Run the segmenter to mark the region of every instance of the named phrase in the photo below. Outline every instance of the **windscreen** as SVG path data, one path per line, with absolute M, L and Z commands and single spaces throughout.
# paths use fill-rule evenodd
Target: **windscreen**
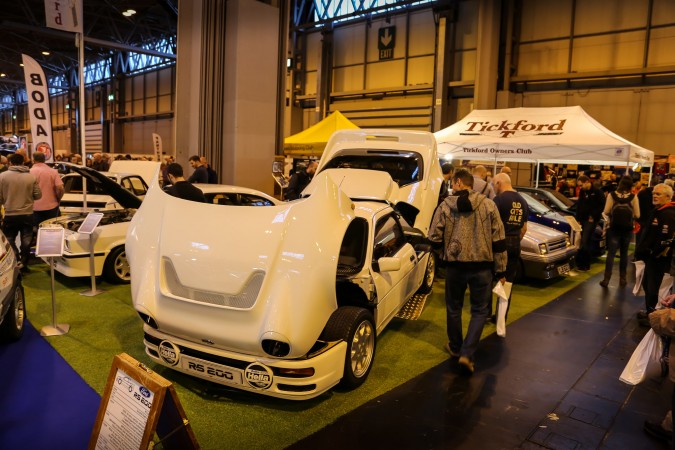
M 360 149 L 358 154 L 341 154 L 336 156 L 325 165 L 322 170 L 330 168 L 350 168 L 382 171 L 387 172 L 396 183 L 401 187 L 417 182 L 423 179 L 423 161 L 420 154 L 409 152 L 374 152 Z

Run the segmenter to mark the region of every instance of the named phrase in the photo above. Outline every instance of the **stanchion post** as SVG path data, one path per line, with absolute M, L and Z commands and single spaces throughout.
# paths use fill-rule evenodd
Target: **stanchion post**
M 95 254 L 93 233 L 89 233 L 89 238 L 90 250 L 89 261 L 91 281 L 91 289 L 83 291 L 80 294 L 84 296 L 95 296 L 99 294 L 104 292 L 104 290 L 97 290 L 96 284 L 95 265 Z
M 39 333 L 43 336 L 51 336 L 67 334 L 69 330 L 70 326 L 69 324 L 57 324 L 56 315 L 55 289 L 55 285 L 54 262 L 53 257 L 49 257 L 50 268 L 51 276 L 51 288 L 52 310 L 52 325 L 43 327 Z

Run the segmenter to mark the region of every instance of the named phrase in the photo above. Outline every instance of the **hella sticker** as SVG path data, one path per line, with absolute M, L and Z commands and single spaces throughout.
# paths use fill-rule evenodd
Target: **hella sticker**
M 259 363 L 251 363 L 245 370 L 244 376 L 248 384 L 253 387 L 259 389 L 268 389 L 272 385 L 273 375 L 271 369 Z
M 171 366 L 174 366 L 178 363 L 179 359 L 180 352 L 178 347 L 170 341 L 164 340 L 159 344 L 158 348 L 158 352 L 160 357 L 162 361 Z

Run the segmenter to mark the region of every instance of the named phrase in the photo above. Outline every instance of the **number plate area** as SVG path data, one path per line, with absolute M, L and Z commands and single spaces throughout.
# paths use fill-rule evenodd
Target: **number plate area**
M 560 275 L 564 275 L 570 272 L 570 267 L 568 263 L 562 265 L 557 267 L 558 274 Z
M 181 355 L 179 363 L 181 368 L 191 373 L 218 381 L 220 383 L 226 383 L 239 385 L 243 385 L 243 371 L 230 367 L 209 362 L 199 359 L 184 355 Z

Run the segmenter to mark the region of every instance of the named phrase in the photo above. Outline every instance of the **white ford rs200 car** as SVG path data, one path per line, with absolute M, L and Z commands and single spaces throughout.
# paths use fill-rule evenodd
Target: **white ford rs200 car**
M 365 382 L 375 358 L 376 338 L 412 295 L 431 291 L 435 267 L 433 256 L 425 240 L 425 232 L 411 226 L 397 208 L 402 204 L 402 189 L 386 170 L 340 167 L 320 170 L 299 200 L 269 207 L 241 208 L 192 202 L 168 196 L 154 183 L 131 223 L 127 237 L 127 254 L 130 264 L 133 303 L 144 323 L 144 341 L 146 352 L 154 361 L 184 373 L 243 390 L 288 399 L 313 399 L 340 382 L 350 388 Z M 401 171 L 413 170 L 406 176 L 416 184 L 416 190 L 403 197 L 415 202 L 414 211 L 408 203 L 402 207 L 415 218 L 432 216 L 440 187 L 440 171 L 425 165 L 428 153 L 436 162 L 435 141 L 430 133 L 388 131 L 384 141 L 363 133 L 353 138 L 364 157 L 372 144 L 381 158 L 387 142 L 394 158 L 411 158 L 415 162 L 400 166 Z

